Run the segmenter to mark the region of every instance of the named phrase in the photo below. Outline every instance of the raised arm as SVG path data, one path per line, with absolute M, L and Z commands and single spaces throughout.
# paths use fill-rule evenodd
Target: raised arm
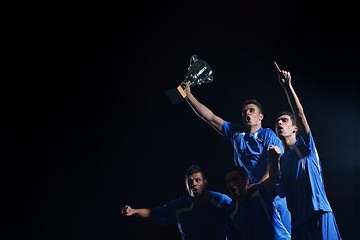
M 264 185 L 265 189 L 269 192 L 272 192 L 275 188 L 280 172 L 280 165 L 279 161 L 280 161 L 281 150 L 278 146 L 272 145 L 271 145 L 268 151 L 269 156 L 270 160 L 269 167 L 269 177 L 264 181 Z
M 185 90 L 186 96 L 185 98 L 188 103 L 190 106 L 198 116 L 206 122 L 220 134 L 222 135 L 222 126 L 224 122 L 225 121 L 221 118 L 215 115 L 211 110 L 201 103 L 192 95 L 189 84 L 188 83 L 184 81 L 182 85 Z
M 135 209 L 132 208 L 128 205 L 124 205 L 126 206 L 122 207 L 121 212 L 124 216 L 130 216 L 135 215 L 137 217 L 147 219 L 147 218 L 151 218 L 151 209 L 147 208 Z
M 294 115 L 297 127 L 298 127 L 300 133 L 304 136 L 306 136 L 308 132 L 309 134 L 310 129 L 302 106 L 298 97 L 292 85 L 290 72 L 283 70 L 281 70 L 278 66 L 276 62 L 274 62 L 274 66 L 277 72 L 278 76 L 278 80 L 281 85 L 285 91 L 288 101 Z

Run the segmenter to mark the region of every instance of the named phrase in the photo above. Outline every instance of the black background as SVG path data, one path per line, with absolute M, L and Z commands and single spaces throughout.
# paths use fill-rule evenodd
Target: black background
M 121 2 L 114 4 L 66 4 L 15 6 L 5 22 L 6 58 L 5 69 L 7 73 L 2 82 L 1 122 L 2 160 L 1 176 L 4 187 L 2 193 L 2 224 L 5 230 L 5 239 L 180 239 L 176 226 L 163 227 L 154 222 L 120 216 L 121 205 L 129 204 L 135 207 L 156 207 L 185 193 L 184 172 L 189 164 L 198 162 L 208 173 L 210 189 L 225 192 L 225 172 L 233 163 L 231 145 L 194 114 L 186 103 L 172 105 L 164 92 L 179 85 L 189 65 L 190 57 L 195 54 L 209 63 L 214 73 L 214 82 L 192 88 L 195 96 L 225 120 L 239 122 L 242 101 L 249 98 L 257 98 L 263 105 L 266 114 L 262 126 L 272 128 L 276 113 L 283 110 L 289 110 L 285 95 L 278 82 L 272 63 L 276 60 L 280 67 L 291 72 L 294 86 L 301 100 L 313 132 L 322 163 L 327 194 L 335 215 L 343 239 L 355 239 L 359 237 L 355 217 L 359 215 L 357 205 L 359 201 L 358 186 L 359 101 L 358 90 L 359 49 L 357 17 L 354 4 L 343 1 L 338 3 L 303 1 L 178 1 Z

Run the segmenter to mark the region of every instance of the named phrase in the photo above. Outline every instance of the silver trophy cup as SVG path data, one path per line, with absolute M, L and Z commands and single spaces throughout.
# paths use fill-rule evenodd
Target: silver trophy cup
M 185 81 L 191 86 L 195 86 L 200 85 L 204 83 L 208 83 L 213 81 L 212 70 L 208 63 L 203 60 L 197 58 L 197 55 L 193 55 L 190 59 L 190 63 L 186 73 L 184 77 L 184 81 Z M 183 101 L 186 96 L 186 94 L 182 85 L 179 85 L 176 89 L 172 89 L 165 91 L 165 93 L 173 104 L 177 104 Z
M 212 81 L 213 81 L 212 71 L 208 63 L 203 60 L 197 58 L 197 55 L 193 55 L 190 60 L 190 62 L 187 73 L 186 72 L 184 80 L 185 79 L 192 86 L 200 85 L 203 83 L 208 83 Z

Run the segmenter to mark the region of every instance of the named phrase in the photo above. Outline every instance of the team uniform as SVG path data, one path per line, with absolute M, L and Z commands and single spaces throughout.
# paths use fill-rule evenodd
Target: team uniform
M 308 143 L 299 132 L 296 141 L 281 157 L 280 163 L 282 187 L 286 195 L 288 208 L 291 213 L 292 218 L 292 239 L 341 239 L 333 212 L 327 197 L 324 186 L 322 172 L 321 163 L 316 149 L 314 140 L 311 131 L 308 134 Z
M 264 189 L 263 183 L 260 183 L 247 199 L 241 202 L 238 200 L 233 200 L 228 207 L 228 213 L 230 217 L 230 227 L 231 239 L 238 240 L 287 240 L 291 239 L 290 234 L 283 224 L 280 217 L 277 212 L 273 203 L 273 195 Z
M 225 121 L 222 127 L 223 138 L 233 144 L 234 152 L 234 164 L 244 167 L 248 174 L 250 184 L 254 183 L 258 183 L 266 172 L 269 161 L 267 153 L 271 144 L 279 147 L 282 151 L 284 149 L 280 140 L 270 128 L 260 128 L 256 133 L 245 133 L 243 125 L 232 123 Z M 274 200 L 277 209 L 281 216 L 282 222 L 289 232 L 291 232 L 291 216 L 286 204 L 286 198 L 279 191 Z M 279 188 L 277 185 L 277 191 Z
M 225 194 L 208 190 L 211 196 L 211 200 L 204 203 L 194 204 L 193 199 L 190 195 L 186 195 L 177 199 L 171 201 L 164 205 L 164 206 L 152 209 L 152 213 L 155 218 L 159 219 L 162 224 L 177 224 L 180 233 L 183 240 L 223 240 L 227 239 L 228 224 L 226 208 L 231 201 L 231 198 Z

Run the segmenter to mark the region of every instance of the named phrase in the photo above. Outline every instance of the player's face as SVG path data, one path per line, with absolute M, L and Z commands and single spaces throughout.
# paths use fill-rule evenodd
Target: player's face
M 186 186 L 187 190 L 192 197 L 196 197 L 201 195 L 204 191 L 206 187 L 207 183 L 206 179 L 205 181 L 201 173 L 195 173 L 191 175 L 186 179 Z
M 226 182 L 228 190 L 232 196 L 232 198 L 239 198 L 243 192 L 244 192 L 247 185 L 247 181 L 241 177 L 240 173 L 237 171 L 231 171 L 226 174 Z
M 282 115 L 277 118 L 275 125 L 276 134 L 281 138 L 286 138 L 291 136 L 297 132 L 297 128 L 293 123 L 289 115 Z
M 260 112 L 258 106 L 255 106 L 257 105 L 251 103 L 244 106 L 242 110 L 242 120 L 245 125 L 252 126 L 259 125 L 261 122 L 263 118 L 263 114 L 261 113 Z

